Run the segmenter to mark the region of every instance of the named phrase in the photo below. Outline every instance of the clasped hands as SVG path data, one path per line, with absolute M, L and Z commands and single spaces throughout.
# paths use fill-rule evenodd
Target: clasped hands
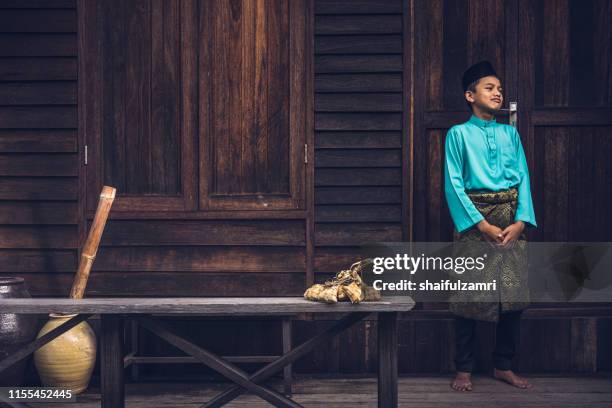
M 526 226 L 523 221 L 518 221 L 508 226 L 503 230 L 496 226 L 491 224 L 486 220 L 482 220 L 477 225 L 477 227 L 485 239 L 491 246 L 496 247 L 509 248 L 513 247 L 515 243 Z

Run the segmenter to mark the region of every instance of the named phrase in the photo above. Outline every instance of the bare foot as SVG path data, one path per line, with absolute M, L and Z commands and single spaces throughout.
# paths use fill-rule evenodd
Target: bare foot
M 494 369 L 493 377 L 521 389 L 528 389 L 532 388 L 532 384 L 530 383 L 524 378 L 517 375 L 511 370 L 502 370 Z
M 456 376 L 454 380 L 451 384 L 451 388 L 457 391 L 472 391 L 471 373 L 467 372 L 457 372 Z

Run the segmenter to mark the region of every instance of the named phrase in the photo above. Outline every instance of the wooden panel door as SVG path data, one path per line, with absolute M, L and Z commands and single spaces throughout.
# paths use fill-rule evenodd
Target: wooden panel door
M 195 137 L 197 84 L 196 77 L 196 52 L 197 18 L 196 3 L 192 0 L 107 0 L 107 1 L 79 1 L 80 112 L 81 126 L 87 148 L 87 208 L 91 211 L 95 209 L 100 188 L 104 184 L 117 187 L 117 197 L 112 211 L 183 211 L 195 209 L 195 172 L 196 152 Z
M 533 233 L 533 238 L 542 241 L 609 241 L 609 232 L 612 227 L 612 214 L 609 209 L 612 196 L 612 107 L 612 36 L 610 25 L 612 18 L 612 3 L 604 0 L 574 1 L 540 1 L 520 0 L 519 19 L 520 40 L 519 69 L 519 128 L 526 150 L 534 153 L 528 156 L 532 177 L 532 192 L 539 227 Z
M 612 37 L 608 22 L 612 16 L 611 3 L 601 0 L 575 2 L 567 0 L 471 1 L 444 0 L 434 1 L 415 0 L 415 106 L 414 161 L 414 240 L 451 240 L 452 225 L 443 193 L 444 136 L 448 127 L 466 120 L 470 114 L 466 109 L 459 81 L 464 68 L 482 58 L 492 61 L 503 83 L 506 108 L 509 101 L 518 101 L 518 128 L 527 155 L 538 229 L 528 231 L 531 239 L 542 241 L 606 241 L 605 236 L 612 224 L 607 202 L 612 193 L 608 179 L 612 176 L 610 128 L 612 124 L 612 80 L 610 60 Z M 584 222 L 583 214 L 593 217 L 595 223 Z M 497 120 L 507 122 L 506 113 L 500 113 Z
M 212 0 L 200 2 L 200 63 L 199 68 L 200 208 L 214 210 L 261 209 L 304 209 L 306 134 L 308 101 L 310 94 L 309 42 L 307 24 L 311 1 L 304 0 Z
M 517 14 L 518 2 L 514 0 L 493 0 L 489 1 L 471 0 L 414 0 L 415 43 L 414 78 L 414 100 L 413 173 L 413 241 L 452 241 L 453 225 L 444 195 L 444 145 L 445 135 L 449 127 L 467 121 L 472 114 L 466 104 L 461 83 L 462 73 L 470 65 L 484 59 L 491 61 L 501 79 L 504 90 L 504 107 L 517 98 Z M 508 115 L 501 111 L 497 116 L 498 122 L 508 123 Z

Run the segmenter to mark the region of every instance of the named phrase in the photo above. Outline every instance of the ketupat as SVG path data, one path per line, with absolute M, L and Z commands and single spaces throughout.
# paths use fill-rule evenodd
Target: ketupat
M 320 284 L 316 284 L 305 290 L 304 297 L 309 300 L 322 301 L 328 303 L 335 303 L 339 300 L 337 294 L 339 285 L 327 286 Z
M 323 284 L 314 284 L 304 292 L 304 296 L 307 300 L 318 301 L 329 303 L 335 303 L 339 301 L 345 301 L 349 300 L 353 303 L 358 303 L 362 301 L 376 301 L 382 299 L 379 291 L 365 284 L 361 277 L 361 273 L 365 267 L 373 263 L 369 258 L 355 263 L 347 270 L 340 270 L 333 279 L 327 281 Z

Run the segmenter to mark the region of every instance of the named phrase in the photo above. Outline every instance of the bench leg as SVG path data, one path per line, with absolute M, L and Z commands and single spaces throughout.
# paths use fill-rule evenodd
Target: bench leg
M 137 317 L 139 325 L 150 331 L 182 351 L 194 357 L 201 362 L 215 371 L 237 384 L 244 389 L 253 393 L 277 407 L 286 408 L 303 408 L 301 405 L 274 390 L 262 386 L 254 382 L 247 373 L 213 353 L 206 350 L 183 338 L 176 334 L 160 322 L 150 317 Z
M 123 317 L 120 315 L 114 315 L 101 314 L 101 335 L 101 390 L 102 408 L 125 408 L 125 403 L 124 374 L 123 351 Z
M 398 405 L 398 371 L 397 348 L 398 343 L 397 332 L 397 312 L 382 312 L 378 314 L 378 408 L 396 408 Z
M 131 319 L 129 326 L 130 334 L 130 338 L 131 352 L 134 353 L 134 356 L 138 356 L 139 350 L 139 340 L 140 342 L 138 331 L 139 329 L 136 321 Z M 135 382 L 139 381 L 140 377 L 140 368 L 138 364 L 132 363 L 130 368 L 131 372 L 131 381 Z
M 283 319 L 282 324 L 282 334 L 283 350 L 283 354 L 286 354 L 290 352 L 292 347 L 292 343 L 291 318 L 288 317 Z M 283 371 L 284 383 L 284 392 L 286 396 L 290 397 L 292 394 L 292 366 L 293 365 L 289 364 L 284 367 Z
M 347 314 L 333 325 L 304 342 L 286 354 L 252 374 L 248 379 L 257 383 L 263 382 L 279 371 L 286 365 L 293 362 L 302 357 L 319 345 L 324 344 L 340 333 L 366 317 L 371 313 L 368 312 L 353 312 Z M 240 387 L 232 386 L 216 396 L 199 408 L 218 408 L 228 403 L 242 394 L 243 390 Z

